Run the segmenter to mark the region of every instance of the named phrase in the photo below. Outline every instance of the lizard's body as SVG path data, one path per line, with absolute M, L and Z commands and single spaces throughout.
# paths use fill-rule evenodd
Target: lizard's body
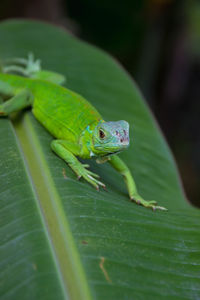
M 64 159 L 77 175 L 78 178 L 83 177 L 91 184 L 98 189 L 99 185 L 105 187 L 103 183 L 98 180 L 99 176 L 87 169 L 89 165 L 84 165 L 79 162 L 76 157 L 79 157 L 88 159 L 94 157 L 101 163 L 108 161 L 116 170 L 122 174 L 125 180 L 131 200 L 146 207 L 156 208 L 164 210 L 164 208 L 157 206 L 155 201 L 145 201 L 138 193 L 132 176 L 128 168 L 116 154 L 129 146 L 129 126 L 126 121 L 110 122 L 105 122 L 101 116 L 93 106 L 85 99 L 80 95 L 64 87 L 60 86 L 64 78 L 60 75 L 52 72 L 37 70 L 30 73 L 28 78 L 22 76 L 3 73 L 0 73 L 0 94 L 6 101 L 0 104 L 0 116 L 6 116 L 15 111 L 18 111 L 28 106 L 32 106 L 32 111 L 35 117 L 56 139 L 52 141 L 51 146 L 52 150 L 59 156 Z M 15 66 L 11 66 L 9 70 L 14 71 L 23 70 Z M 34 66 L 32 60 L 27 62 L 28 67 Z
M 81 136 L 84 130 L 90 125 L 90 130 L 97 125 L 102 119 L 100 115 L 92 105 L 80 95 L 68 89 L 56 84 L 44 80 L 27 78 L 15 75 L 0 73 L 0 81 L 8 83 L 12 88 L 12 94 L 16 94 L 21 90 L 28 89 L 34 97 L 32 104 L 32 111 L 37 120 L 55 137 L 62 140 L 68 140 L 78 145 L 81 143 Z M 83 158 L 90 158 L 90 154 L 87 150 L 88 153 L 84 153 L 80 156 Z

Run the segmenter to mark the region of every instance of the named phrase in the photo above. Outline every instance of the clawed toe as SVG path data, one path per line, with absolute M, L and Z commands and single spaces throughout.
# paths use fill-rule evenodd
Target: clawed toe
M 100 176 L 91 171 L 87 169 L 90 166 L 87 164 L 83 164 L 82 167 L 83 167 L 79 173 L 77 178 L 78 180 L 82 177 L 94 187 L 95 187 L 98 192 L 99 190 L 99 186 L 103 187 L 105 190 L 106 188 L 105 184 L 98 180 Z
M 159 206 L 157 206 L 157 202 L 155 201 L 146 201 L 140 197 L 138 200 L 138 197 L 131 196 L 130 199 L 130 200 L 135 202 L 137 204 L 143 206 L 147 208 L 151 208 L 154 211 L 158 210 L 167 211 L 167 209 L 163 207 Z
M 149 201 L 148 203 L 152 205 L 157 205 L 157 201 Z
M 85 168 L 89 168 L 91 166 L 88 164 L 83 164 L 81 165 Z

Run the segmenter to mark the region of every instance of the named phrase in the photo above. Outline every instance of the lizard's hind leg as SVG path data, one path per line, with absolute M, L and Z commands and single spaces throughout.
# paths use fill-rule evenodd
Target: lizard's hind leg
M 29 90 L 27 89 L 23 89 L 4 103 L 0 104 L 0 116 L 8 116 L 10 113 L 19 111 L 29 106 L 33 103 L 33 96 Z M 1 94 L 1 90 L 0 88 L 0 92 Z
M 5 59 L 2 63 L 2 72 L 5 73 L 12 74 L 16 74 L 27 77 L 33 77 L 31 76 L 40 71 L 41 71 L 40 61 L 39 59 L 35 60 L 33 54 L 31 53 L 29 53 L 28 58 L 13 58 Z
M 3 100 L 9 99 L 10 98 L 14 96 L 15 94 L 15 92 L 11 85 L 6 82 L 0 80 L 0 95 L 1 99 L 0 103 L 4 101 Z

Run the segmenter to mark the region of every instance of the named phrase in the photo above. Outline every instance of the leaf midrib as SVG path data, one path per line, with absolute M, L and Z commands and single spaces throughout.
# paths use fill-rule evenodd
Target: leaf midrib
M 13 120 L 13 128 L 16 138 L 17 143 L 23 159 L 25 168 L 29 178 L 31 187 L 35 196 L 36 204 L 49 245 L 62 288 L 64 297 L 64 299 L 79 299 L 90 300 L 91 296 L 85 274 L 80 259 L 70 228 L 69 224 L 63 209 L 62 203 L 53 181 L 46 161 L 38 138 L 36 134 L 29 114 L 24 114 L 23 118 L 20 118 L 20 121 Z M 30 167 L 34 165 L 34 168 Z

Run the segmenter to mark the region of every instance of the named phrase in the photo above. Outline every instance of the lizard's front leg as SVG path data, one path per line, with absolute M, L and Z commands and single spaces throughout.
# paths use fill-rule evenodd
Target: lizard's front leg
M 118 156 L 114 155 L 112 155 L 108 161 L 124 178 L 128 191 L 130 199 L 138 204 L 139 204 L 145 207 L 151 208 L 154 210 L 158 209 L 163 210 L 167 210 L 166 208 L 159 206 L 157 206 L 157 202 L 155 201 L 147 201 L 142 198 L 138 193 L 134 180 L 130 172 L 130 171 L 126 165 Z
M 100 178 L 98 177 L 100 176 L 87 169 L 90 165 L 80 163 L 76 157 L 75 155 L 77 155 L 79 151 L 78 146 L 72 143 L 68 142 L 64 140 L 53 140 L 51 144 L 51 147 L 54 152 L 60 157 L 67 162 L 67 163 L 72 169 L 75 172 L 78 177 L 78 179 L 82 177 L 92 185 L 98 190 L 100 185 L 101 186 L 105 189 L 105 185 L 96 178 Z

